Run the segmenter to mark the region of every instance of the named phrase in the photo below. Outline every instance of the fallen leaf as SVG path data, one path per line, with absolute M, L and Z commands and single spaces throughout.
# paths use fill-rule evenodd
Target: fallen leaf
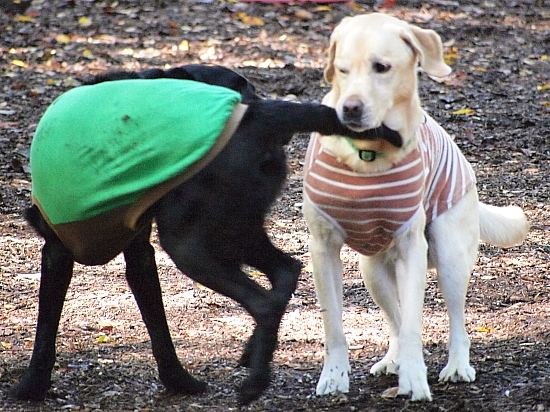
M 97 342 L 100 343 L 107 343 L 111 340 L 110 339 L 107 335 L 101 335 L 97 338 Z
M 89 59 L 94 59 L 95 57 L 92 51 L 88 49 L 85 49 L 82 53 L 83 56 Z
M 386 399 L 390 399 L 397 398 L 399 389 L 398 387 L 390 387 L 382 392 L 381 397 Z
M 453 114 L 459 115 L 466 114 L 472 114 L 476 112 L 472 109 L 466 108 L 465 109 L 461 109 L 453 112 Z
M 81 27 L 87 27 L 91 26 L 93 22 L 92 19 L 83 16 L 79 18 L 78 23 Z
M 182 40 L 178 46 L 178 50 L 183 51 L 189 51 L 189 41 L 187 40 Z
M 24 62 L 20 60 L 12 60 L 11 63 L 16 66 L 25 68 L 26 66 L 27 68 L 27 64 Z
M 201 290 L 207 291 L 211 291 L 211 289 L 199 283 L 196 283 L 196 286 Z
M 384 0 L 382 4 L 382 7 L 385 8 L 392 8 L 396 6 L 397 4 L 397 0 Z
M 26 15 L 25 15 L 19 15 L 13 18 L 14 23 L 15 22 L 31 22 L 35 20 L 30 16 Z
M 243 12 L 239 12 L 238 14 L 237 12 L 237 17 L 245 24 L 249 26 L 262 26 L 265 24 L 262 18 L 255 16 L 251 16 Z
M 252 274 L 250 275 L 265 276 L 265 274 L 259 271 L 255 270 L 254 270 L 250 272 Z
M 495 329 L 482 327 L 475 330 L 478 332 L 490 332 L 494 330 Z
M 308 20 L 313 18 L 314 17 L 313 13 L 310 12 L 304 9 L 298 9 L 295 13 L 295 17 L 296 17 L 303 20 Z
M 349 2 L 348 5 L 352 10 L 357 11 L 363 12 L 367 10 L 366 8 L 359 6 L 354 2 Z
M 444 55 L 444 59 L 445 63 L 450 64 L 454 63 L 454 62 L 460 58 L 460 57 L 458 54 L 454 53 L 448 53 Z
M 71 40 L 70 36 L 69 36 L 65 34 L 60 34 L 55 37 L 56 42 L 61 43 L 69 43 Z

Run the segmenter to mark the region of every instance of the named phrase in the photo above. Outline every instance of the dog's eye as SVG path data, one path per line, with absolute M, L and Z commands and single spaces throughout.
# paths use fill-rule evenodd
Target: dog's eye
M 345 75 L 349 74 L 349 70 L 348 69 L 339 67 L 338 69 L 337 67 L 338 72 L 344 75 Z
M 391 68 L 391 65 L 378 62 L 375 62 L 373 65 L 373 69 L 376 73 L 380 73 L 380 74 L 388 72 Z

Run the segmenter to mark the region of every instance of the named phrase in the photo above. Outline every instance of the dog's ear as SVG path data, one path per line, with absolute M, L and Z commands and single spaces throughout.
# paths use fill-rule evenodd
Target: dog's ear
M 335 71 L 334 62 L 338 37 L 343 30 L 343 26 L 345 25 L 346 21 L 350 19 L 350 17 L 345 17 L 336 27 L 333 31 L 330 37 L 329 54 L 328 62 L 326 67 L 324 71 L 324 77 L 327 82 L 331 84 L 334 78 Z
M 437 77 L 443 77 L 449 74 L 453 70 L 444 62 L 443 55 L 443 45 L 440 37 L 435 31 L 427 29 L 423 29 L 409 24 L 409 28 L 401 33 L 401 37 L 415 52 L 419 57 L 420 66 L 430 75 Z
M 327 82 L 327 83 L 331 84 L 333 80 L 335 72 L 334 62 L 336 46 L 336 40 L 333 32 L 330 39 L 329 53 L 328 62 L 326 67 L 324 71 L 324 77 Z

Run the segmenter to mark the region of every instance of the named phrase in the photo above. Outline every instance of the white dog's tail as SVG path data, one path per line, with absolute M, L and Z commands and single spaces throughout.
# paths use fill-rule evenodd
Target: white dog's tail
M 479 202 L 480 240 L 491 245 L 507 248 L 520 244 L 525 238 L 529 230 L 529 224 L 525 215 L 521 208 L 515 206 L 499 207 L 489 205 Z

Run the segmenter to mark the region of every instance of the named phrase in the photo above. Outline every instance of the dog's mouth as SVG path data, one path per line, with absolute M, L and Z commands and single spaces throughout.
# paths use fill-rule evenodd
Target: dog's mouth
M 397 147 L 400 148 L 403 146 L 403 139 L 399 133 L 383 124 L 380 126 L 375 128 L 364 130 L 362 125 L 359 123 L 350 122 L 346 122 L 345 125 L 352 130 L 354 130 L 357 134 L 353 136 L 354 139 L 361 140 L 384 140 Z

